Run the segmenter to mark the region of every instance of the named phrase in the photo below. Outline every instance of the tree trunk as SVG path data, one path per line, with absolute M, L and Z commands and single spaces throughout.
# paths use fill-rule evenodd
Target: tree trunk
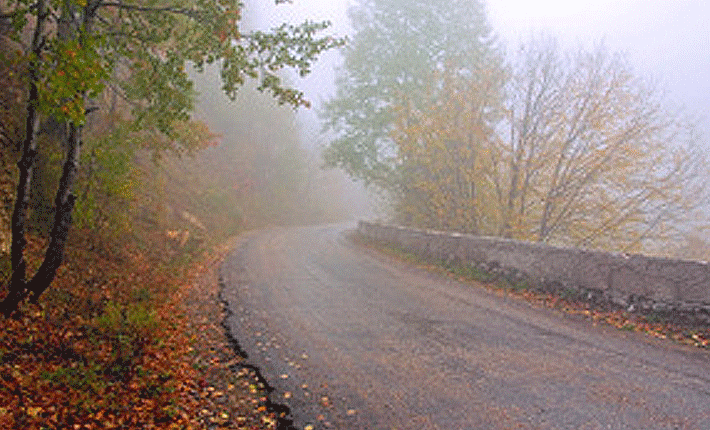
M 62 174 L 55 200 L 55 218 L 51 234 L 51 239 L 42 264 L 30 282 L 27 283 L 27 292 L 32 302 L 36 302 L 40 295 L 47 289 L 54 279 L 57 271 L 62 263 L 67 240 L 72 221 L 72 213 L 76 199 L 72 192 L 72 188 L 78 172 L 82 127 L 70 123 L 70 129 L 67 144 L 67 151 Z
M 31 48 L 35 58 L 29 64 L 28 72 L 29 76 L 29 88 L 26 123 L 22 157 L 18 163 L 19 175 L 16 198 L 12 220 L 12 237 L 11 254 L 12 274 L 8 288 L 8 294 L 0 305 L 0 310 L 5 316 L 9 316 L 16 311 L 18 305 L 26 296 L 26 262 L 24 258 L 24 252 L 27 242 L 25 236 L 27 214 L 29 203 L 30 188 L 37 151 L 36 135 L 39 122 L 38 104 L 39 100 L 39 91 L 38 87 L 39 75 L 39 63 L 44 43 L 44 32 L 47 16 L 47 6 L 45 0 L 39 0 L 37 6 L 39 11 L 36 25 L 34 30 Z
M 0 310 L 7 316 L 14 314 L 22 301 L 28 297 L 35 303 L 41 294 L 51 285 L 62 262 L 70 228 L 72 223 L 72 213 L 76 199 L 71 191 L 77 176 L 83 126 L 72 123 L 66 123 L 69 131 L 65 144 L 66 155 L 60 180 L 55 199 L 55 215 L 50 237 L 50 242 L 41 265 L 30 281 L 26 281 L 26 263 L 24 257 L 24 250 L 26 246 L 25 228 L 32 172 L 36 155 L 36 137 L 38 125 L 38 83 L 39 79 L 38 66 L 44 46 L 44 33 L 48 16 L 47 11 L 46 0 L 38 0 L 39 13 L 32 44 L 32 50 L 36 58 L 29 65 L 30 81 L 26 134 L 23 149 L 23 156 L 19 164 L 20 170 L 20 177 L 13 221 L 13 231 L 12 256 L 13 274 L 10 282 L 8 295 L 0 305 Z M 83 25 L 85 32 L 89 33 L 99 2 L 84 7 Z M 71 34 L 71 21 L 68 14 L 63 14 L 60 20 L 61 38 Z M 86 93 L 79 93 L 79 97 L 86 98 Z M 84 42 L 80 33 L 80 43 Z
M 37 299 L 52 283 L 63 260 L 67 240 L 72 221 L 72 213 L 76 199 L 71 191 L 78 172 L 82 127 L 69 124 L 70 130 L 67 145 L 67 150 L 61 178 L 55 199 L 55 216 L 51 234 L 51 239 L 41 266 L 29 282 L 25 281 L 24 258 L 21 252 L 19 257 L 21 264 L 22 271 L 19 276 L 16 269 L 13 275 L 10 293 L 0 306 L 5 316 L 10 316 L 15 312 L 22 301 L 29 296 L 32 302 L 36 303 Z M 23 234 L 23 246 L 26 241 Z M 13 242 L 13 259 L 15 250 Z M 16 280 L 20 281 L 15 285 Z M 18 224 L 24 225 L 24 222 Z

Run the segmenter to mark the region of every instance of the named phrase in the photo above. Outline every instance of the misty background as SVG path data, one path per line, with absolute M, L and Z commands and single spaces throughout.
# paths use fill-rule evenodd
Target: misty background
M 710 133 L 710 118 L 705 114 L 710 104 L 710 3 L 702 0 L 608 0 L 586 1 L 543 0 L 535 2 L 520 0 L 486 0 L 488 19 L 509 53 L 513 52 L 520 43 L 528 41 L 530 36 L 542 34 L 554 36 L 568 49 L 582 45 L 588 47 L 603 40 L 612 52 L 624 52 L 638 69 L 640 75 L 652 78 L 668 91 L 669 98 L 701 118 L 704 134 Z M 282 22 L 298 23 L 308 19 L 317 21 L 328 20 L 333 24 L 330 30 L 333 34 L 352 36 L 347 12 L 348 8 L 358 4 L 353 0 L 296 0 L 291 4 L 275 5 L 269 0 L 247 2 L 247 15 L 252 17 L 258 28 L 270 28 Z M 305 130 L 319 129 L 314 113 L 322 100 L 332 97 L 335 89 L 334 76 L 342 58 L 338 52 L 326 52 L 310 75 L 294 81 L 314 103 L 314 109 L 300 114 Z
M 601 42 L 612 52 L 624 52 L 638 76 L 651 80 L 666 93 L 666 101 L 696 120 L 706 153 L 709 147 L 710 119 L 706 112 L 710 99 L 710 3 L 701 1 L 630 0 L 621 2 L 608 0 L 591 2 L 488 0 L 486 4 L 488 19 L 496 36 L 509 55 L 523 43 L 539 35 L 555 37 L 563 51 L 581 47 L 590 49 Z M 264 153 L 252 158 L 252 167 L 224 166 L 226 173 L 252 169 L 273 159 L 276 151 L 288 158 L 287 152 L 298 147 L 301 176 L 296 206 L 305 201 L 320 208 L 313 221 L 367 218 L 388 218 L 387 203 L 361 183 L 352 181 L 340 170 L 322 170 L 321 150 L 328 144 L 328 136 L 322 133 L 322 124 L 318 116 L 319 109 L 336 94 L 335 76 L 343 61 L 340 51 L 325 52 L 307 77 L 286 76 L 294 86 L 302 90 L 313 105 L 311 109 L 300 109 L 296 112 L 286 106 L 269 105 L 268 96 L 259 95 L 247 85 L 235 102 L 229 101 L 220 91 L 215 71 L 194 75 L 199 95 L 195 118 L 205 121 L 218 136 L 220 146 L 242 141 L 243 148 L 251 146 Z M 246 1 L 244 27 L 251 29 L 268 29 L 286 22 L 296 24 L 306 20 L 329 21 L 333 24 L 326 32 L 338 36 L 353 36 L 347 9 L 359 5 L 355 0 L 296 0 L 289 4 L 275 5 L 272 0 Z M 289 194 L 285 191 L 281 194 L 267 192 L 260 203 L 250 202 L 247 206 L 275 204 L 273 200 Z M 200 158 L 212 158 L 228 164 L 239 160 L 222 157 L 219 150 L 207 150 Z M 278 142 L 278 121 L 282 122 L 290 143 Z M 259 113 L 253 109 L 262 103 L 271 107 Z M 281 178 L 286 183 L 296 179 Z

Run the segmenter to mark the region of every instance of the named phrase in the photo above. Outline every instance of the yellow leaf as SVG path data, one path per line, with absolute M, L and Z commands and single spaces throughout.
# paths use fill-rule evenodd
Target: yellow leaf
M 40 407 L 29 407 L 26 409 L 27 415 L 28 415 L 32 417 L 36 417 L 42 412 L 42 408 Z

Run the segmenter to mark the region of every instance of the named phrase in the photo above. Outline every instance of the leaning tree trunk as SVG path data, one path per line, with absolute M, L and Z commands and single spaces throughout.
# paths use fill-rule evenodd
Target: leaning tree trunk
M 7 316 L 14 314 L 22 302 L 29 297 L 31 301 L 36 302 L 40 295 L 51 285 L 62 262 L 71 225 L 75 199 L 72 189 L 77 176 L 83 126 L 69 121 L 66 125 L 69 129 L 66 145 L 66 155 L 60 180 L 55 199 L 55 216 L 50 238 L 50 242 L 41 265 L 30 281 L 26 281 L 26 264 L 24 258 L 24 250 L 26 246 L 25 229 L 31 179 L 36 152 L 36 137 L 38 122 L 38 85 L 39 79 L 38 66 L 45 43 L 43 34 L 48 16 L 47 11 L 46 0 L 38 0 L 38 18 L 33 39 L 32 50 L 36 57 L 30 65 L 30 91 L 28 103 L 27 132 L 25 140 L 23 157 L 20 163 L 20 178 L 15 209 L 13 216 L 13 235 L 12 254 L 13 274 L 9 288 L 9 293 L 0 305 L 0 310 Z M 96 1 L 85 6 L 82 24 L 85 32 L 90 33 L 92 24 L 99 2 Z M 86 92 L 80 92 L 76 95 L 85 100 Z M 80 33 L 80 43 L 84 42 Z M 65 27 L 72 23 L 64 22 Z
M 0 306 L 4 314 L 8 316 L 15 312 L 20 303 L 28 296 L 35 303 L 40 295 L 48 288 L 55 278 L 58 269 L 62 263 L 67 240 L 72 221 L 72 214 L 76 198 L 72 193 L 72 188 L 77 176 L 81 143 L 82 127 L 73 124 L 69 124 L 70 129 L 67 144 L 66 157 L 64 162 L 62 175 L 60 180 L 55 199 L 55 216 L 50 238 L 50 242 L 41 266 L 28 283 L 23 278 L 20 285 L 11 284 L 10 293 Z
M 27 284 L 26 291 L 32 301 L 36 302 L 40 295 L 48 288 L 55 278 L 58 269 L 62 263 L 68 235 L 72 222 L 72 214 L 76 198 L 72 193 L 72 188 L 76 178 L 79 166 L 79 159 L 81 144 L 82 127 L 70 123 L 69 137 L 67 143 L 67 150 L 61 178 L 55 199 L 55 216 L 50 243 L 46 251 L 44 260 L 36 273 Z
M 31 47 L 34 58 L 30 61 L 28 69 L 29 81 L 29 87 L 26 122 L 22 158 L 18 163 L 19 173 L 19 178 L 15 203 L 12 220 L 12 237 L 11 254 L 12 274 L 8 288 L 8 294 L 5 299 L 0 305 L 0 309 L 7 317 L 15 311 L 19 302 L 23 300 L 27 293 L 26 286 L 26 262 L 24 258 L 24 252 L 27 242 L 25 237 L 26 229 L 25 225 L 28 211 L 30 190 L 37 150 L 36 136 L 39 120 L 38 104 L 39 98 L 39 64 L 44 44 L 44 33 L 48 16 L 46 0 L 39 0 L 37 4 L 38 16 L 33 35 Z

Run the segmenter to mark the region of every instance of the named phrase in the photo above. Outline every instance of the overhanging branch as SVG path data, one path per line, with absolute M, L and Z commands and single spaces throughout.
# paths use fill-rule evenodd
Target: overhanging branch
M 152 7 L 127 4 L 120 2 L 102 2 L 99 7 L 114 7 L 120 9 L 139 12 L 162 13 L 167 12 L 186 16 L 195 19 L 200 19 L 202 15 L 206 15 L 206 13 L 191 9 L 179 8 L 167 6 L 165 7 Z

